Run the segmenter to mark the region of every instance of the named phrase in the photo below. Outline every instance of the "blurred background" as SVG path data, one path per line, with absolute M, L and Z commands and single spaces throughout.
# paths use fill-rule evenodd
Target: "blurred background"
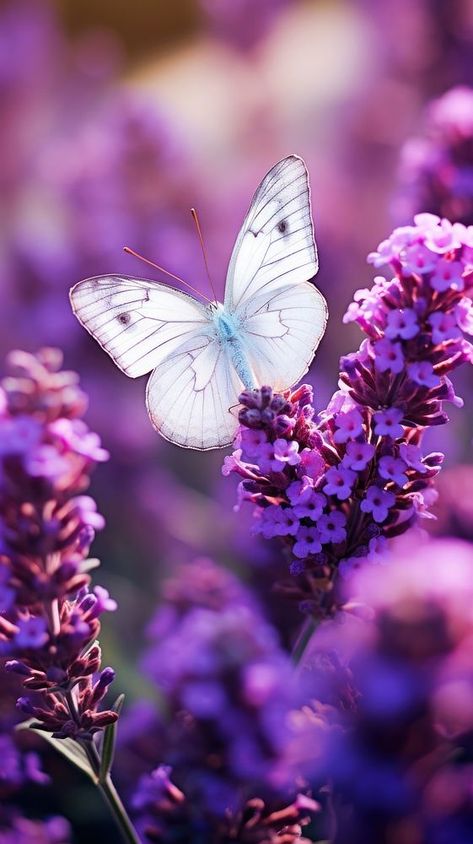
M 250 536 L 250 514 L 234 512 L 234 482 L 221 478 L 222 453 L 202 454 L 181 450 L 165 442 L 151 429 L 144 405 L 145 379 L 127 380 L 72 317 L 67 290 L 82 277 L 114 272 L 161 279 L 121 250 L 126 244 L 207 292 L 205 270 L 189 208 L 198 208 L 214 284 L 222 291 L 230 251 L 253 192 L 263 175 L 278 159 L 292 152 L 303 156 L 309 168 L 320 263 L 318 284 L 328 300 L 330 316 L 327 332 L 309 377 L 320 410 L 336 388 L 339 355 L 355 349 L 361 341 L 357 329 L 340 321 L 356 289 L 371 284 L 372 272 L 365 257 L 395 225 L 407 223 L 417 211 L 434 211 L 473 224 L 473 60 L 473 0 L 181 0 L 174 2 L 107 0 L 11 0 L 0 5 L 0 262 L 1 352 L 59 345 L 68 367 L 77 370 L 90 397 L 88 420 L 111 453 L 111 460 L 95 474 L 92 492 L 108 522 L 94 547 L 103 564 L 99 579 L 118 599 L 120 611 L 106 623 L 101 643 L 130 701 L 148 692 L 137 666 L 146 624 L 158 600 L 160 580 L 179 563 L 206 555 L 235 570 L 259 591 L 275 623 L 290 611 L 269 594 L 268 584 L 282 567 L 277 555 Z M 452 425 L 431 441 L 447 451 L 451 472 L 462 466 L 464 489 L 470 488 L 471 414 L 451 410 Z M 471 405 L 471 375 L 465 374 L 457 389 Z M 70 817 L 75 808 L 59 805 Z

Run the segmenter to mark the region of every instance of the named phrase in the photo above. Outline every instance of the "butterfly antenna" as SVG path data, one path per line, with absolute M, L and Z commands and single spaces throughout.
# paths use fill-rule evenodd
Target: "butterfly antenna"
M 214 298 L 215 303 L 217 302 L 217 298 L 215 290 L 210 273 L 208 263 L 207 256 L 202 233 L 198 216 L 196 208 L 191 208 L 191 214 L 193 218 L 196 228 L 201 248 L 206 271 L 207 276 Z
M 156 263 L 146 258 L 127 246 L 123 247 L 123 251 L 133 256 L 156 269 L 181 283 L 198 295 L 202 297 L 212 304 L 211 300 L 206 296 L 180 277 L 162 267 Z

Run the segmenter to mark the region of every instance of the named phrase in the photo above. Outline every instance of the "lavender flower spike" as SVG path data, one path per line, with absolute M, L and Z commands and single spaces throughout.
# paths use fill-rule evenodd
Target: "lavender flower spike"
M 90 586 L 88 551 L 96 530 L 103 526 L 103 518 L 96 512 L 95 501 L 85 494 L 93 467 L 108 457 L 96 434 L 90 431 L 82 419 L 87 404 L 74 373 L 60 370 L 62 355 L 57 350 L 45 349 L 34 355 L 16 351 L 9 356 L 10 375 L 0 384 L 0 598 L 3 612 L 0 618 L 0 656 L 6 658 L 5 669 L 21 677 L 25 692 L 17 701 L 18 709 L 34 720 L 33 728 L 52 734 L 53 739 L 72 739 L 78 742 L 88 758 L 94 774 L 99 774 L 100 756 L 94 737 L 118 719 L 117 711 L 101 705 L 114 676 L 112 668 L 101 669 L 101 650 L 97 640 L 102 612 L 115 609 L 115 603 L 103 588 Z M 112 788 L 108 779 L 101 788 Z
M 224 466 L 224 473 L 240 474 L 239 498 L 255 504 L 255 530 L 267 538 L 279 535 L 289 558 L 292 583 L 284 588 L 300 601 L 301 610 L 317 615 L 330 614 L 339 602 L 340 575 L 348 575 L 364 556 L 375 562 L 386 539 L 402 533 L 421 517 L 429 517 L 428 507 L 433 498 L 432 481 L 440 469 L 443 454 L 424 454 L 421 447 L 423 433 L 428 427 L 449 421 L 443 406 L 448 401 L 462 407 L 462 401 L 455 394 L 448 375 L 461 364 L 472 361 L 472 346 L 462 334 L 473 334 L 473 307 L 469 293 L 473 285 L 473 232 L 460 223 L 454 224 L 430 214 L 417 214 L 412 225 L 397 229 L 367 259 L 376 266 L 389 265 L 394 276 L 389 280 L 376 276 L 372 289 L 357 291 L 344 319 L 357 322 L 366 336 L 357 352 L 340 359 L 340 387 L 325 410 L 315 418 L 309 386 L 277 396 L 269 387 L 242 393 L 237 450 Z M 281 454 L 292 455 L 282 462 Z

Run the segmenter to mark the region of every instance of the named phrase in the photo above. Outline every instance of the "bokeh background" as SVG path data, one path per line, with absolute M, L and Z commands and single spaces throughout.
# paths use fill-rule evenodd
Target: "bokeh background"
M 469 0 L 178 0 L 174 2 L 107 0 L 11 0 L 0 5 L 0 349 L 3 357 L 13 347 L 34 351 L 43 345 L 62 347 L 67 366 L 78 371 L 90 399 L 88 422 L 111 452 L 111 460 L 96 473 L 92 491 L 108 523 L 94 546 L 102 561 L 101 580 L 119 601 L 120 611 L 106 623 L 101 643 L 130 701 L 151 694 L 137 667 L 147 624 L 158 599 L 161 579 L 181 562 L 206 555 L 235 570 L 258 590 L 276 624 L 291 613 L 266 588 L 281 562 L 249 533 L 250 514 L 234 512 L 234 482 L 221 477 L 222 453 L 201 454 L 180 450 L 165 442 L 151 429 L 144 405 L 145 379 L 127 380 L 73 318 L 68 301 L 68 288 L 83 277 L 113 272 L 163 278 L 121 251 L 127 244 L 207 292 L 205 270 L 189 208 L 198 208 L 214 284 L 222 291 L 228 258 L 247 206 L 260 179 L 274 162 L 293 151 L 304 157 L 310 170 L 315 225 L 320 256 L 319 285 L 328 300 L 331 321 L 310 375 L 320 409 L 336 388 L 339 355 L 351 351 L 360 343 L 356 327 L 342 325 L 342 316 L 356 288 L 368 285 L 373 275 L 365 257 L 396 225 L 406 223 L 417 210 L 441 211 L 473 224 L 473 99 L 462 89 L 440 107 L 435 102 L 453 88 L 473 84 L 473 2 Z M 445 474 L 445 496 L 468 498 L 472 436 L 471 413 L 452 410 L 452 426 L 431 440 L 446 449 L 450 467 Z M 88 817 L 74 818 L 88 841 L 101 810 L 87 791 Z M 431 162 L 441 169 L 456 201 L 445 210 L 442 187 L 428 180 Z M 78 812 L 65 791 L 43 798 L 72 818 Z M 471 407 L 471 376 L 465 375 L 458 389 Z M 456 160 L 448 159 L 460 144 Z M 78 779 L 75 790 L 87 787 Z

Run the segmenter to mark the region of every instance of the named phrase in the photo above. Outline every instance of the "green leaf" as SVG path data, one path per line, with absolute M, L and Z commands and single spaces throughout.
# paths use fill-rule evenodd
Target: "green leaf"
M 92 780 L 95 785 L 99 782 L 99 778 L 94 770 L 84 749 L 79 743 L 70 738 L 61 739 L 55 738 L 49 733 L 35 727 L 36 723 L 34 719 L 30 719 L 17 725 L 16 729 L 21 730 L 29 729 L 42 737 L 75 766 L 88 776 Z
M 99 775 L 99 782 L 104 783 L 110 773 L 113 763 L 115 748 L 118 720 L 113 723 L 108 725 L 104 730 L 101 751 Z M 120 714 L 125 697 L 122 693 L 116 700 L 111 709 Z

